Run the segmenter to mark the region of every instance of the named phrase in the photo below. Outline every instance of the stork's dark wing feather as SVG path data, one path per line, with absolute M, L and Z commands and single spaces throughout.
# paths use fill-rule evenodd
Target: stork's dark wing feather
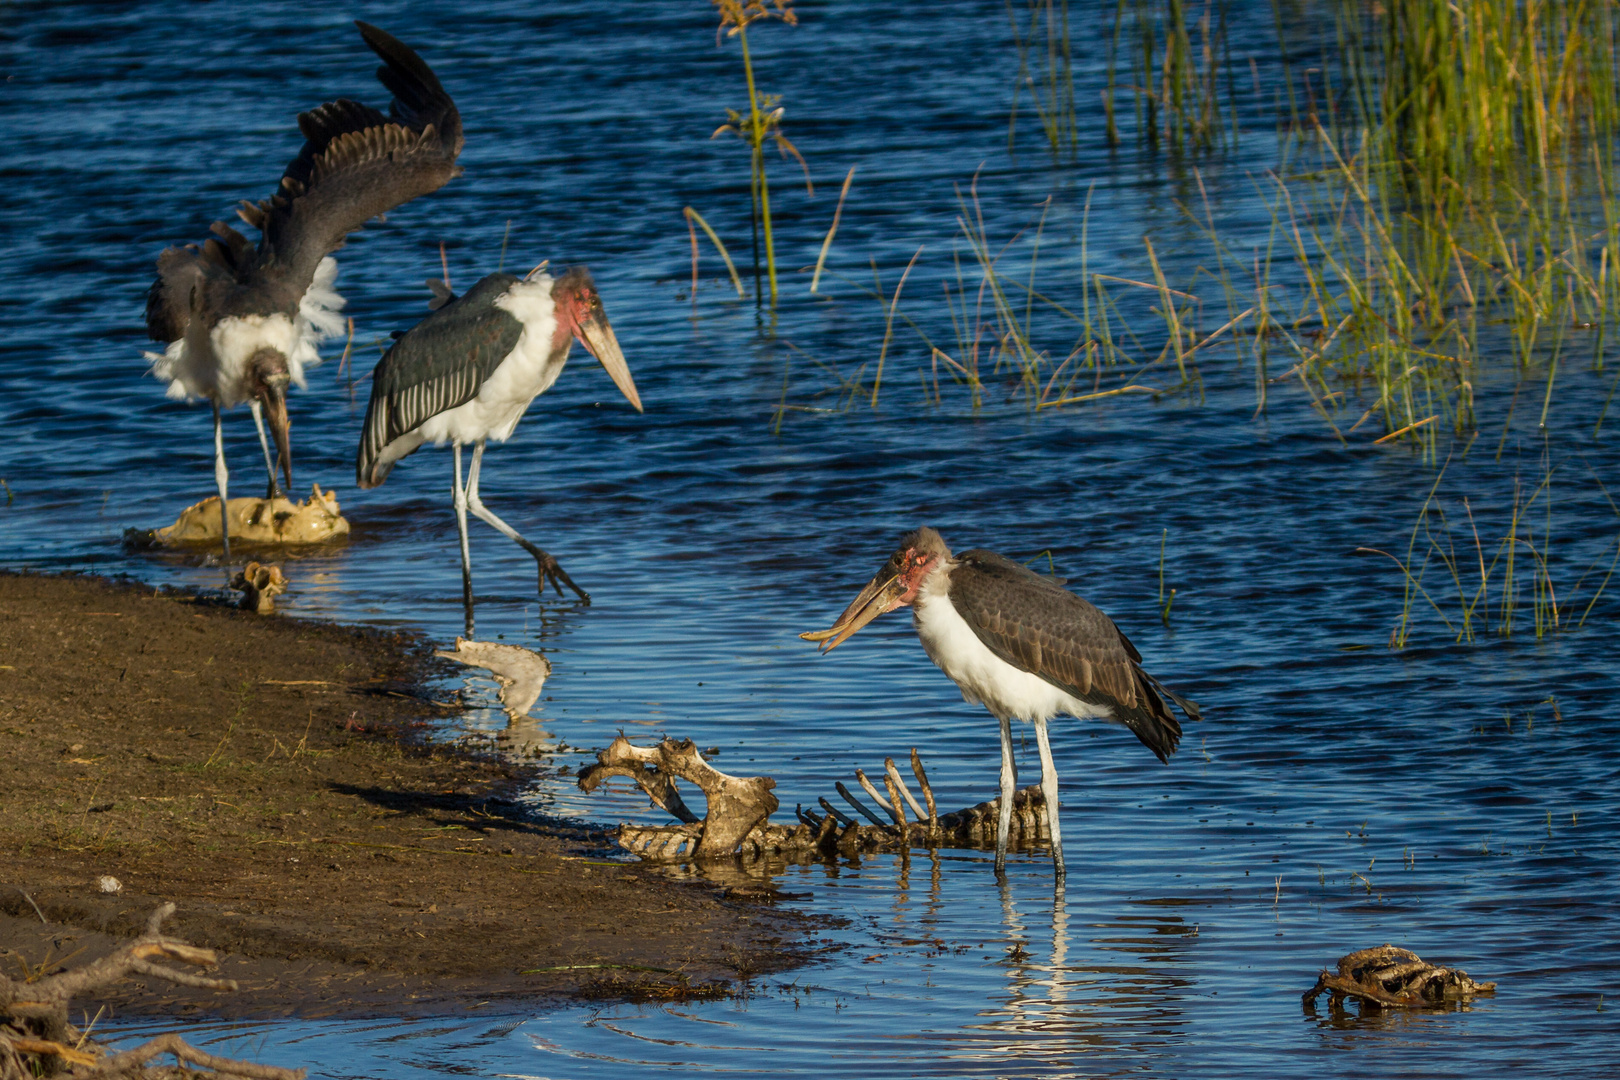
M 463 143 L 460 113 L 432 71 L 409 47 L 377 28 L 357 21 L 363 39 L 384 61 L 377 77 L 394 95 L 389 114 L 349 99 L 334 100 L 298 117 L 306 143 L 286 171 L 275 195 L 258 203 L 244 203 L 237 213 L 263 234 L 256 250 L 221 221 L 211 227 L 218 236 L 201 246 L 171 247 L 159 257 L 159 275 L 148 295 L 147 323 L 155 340 L 173 341 L 183 336 L 193 310 L 213 317 L 296 311 L 323 257 L 341 245 L 346 235 L 396 206 L 441 187 L 459 172 L 455 162 Z
M 224 296 L 234 285 L 236 280 L 230 269 L 220 261 L 214 248 L 185 245 L 166 248 L 158 257 L 158 276 L 149 289 L 146 308 L 146 320 L 150 339 L 161 342 L 173 342 L 183 337 L 193 311 L 204 310 L 210 295 Z
M 1166 762 L 1180 740 L 1181 728 L 1161 693 L 1163 687 L 1142 669 L 1140 653 L 1101 610 L 1050 580 L 993 552 L 977 549 L 960 554 L 950 576 L 949 596 L 953 605 L 990 651 L 1007 662 L 1034 674 L 1089 704 L 1111 707 L 1115 719 L 1127 726 L 1161 760 Z M 1196 706 L 1170 694 L 1191 718 L 1198 718 Z
M 391 462 L 379 462 L 386 446 L 436 415 L 472 400 L 488 377 L 516 345 L 524 327 L 518 319 L 494 303 L 519 279 L 507 274 L 492 274 L 481 280 L 464 295 L 450 300 L 396 340 L 374 369 L 372 390 L 357 456 L 357 480 L 363 489 L 380 485 Z
M 260 288 L 274 292 L 282 305 L 303 296 L 322 257 L 341 246 L 347 234 L 395 207 L 441 187 L 460 172 L 455 162 L 464 142 L 459 111 L 431 69 L 414 51 L 387 33 L 364 22 L 356 22 L 365 41 L 385 62 L 376 75 L 393 96 L 388 115 L 361 103 L 341 98 L 300 115 L 299 124 L 307 142 L 285 172 L 276 195 L 257 204 L 244 204 L 240 216 L 263 232 L 253 266 Z

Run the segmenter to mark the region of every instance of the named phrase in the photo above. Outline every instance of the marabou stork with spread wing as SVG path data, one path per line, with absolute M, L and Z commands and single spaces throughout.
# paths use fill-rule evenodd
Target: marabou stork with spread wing
M 1013 718 L 1034 722 L 1042 768 L 1042 786 L 1056 871 L 1061 880 L 1065 871 L 1058 815 L 1057 778 L 1048 739 L 1047 722 L 1058 714 L 1111 720 L 1126 726 L 1164 763 L 1175 750 L 1183 731 L 1168 705 L 1173 702 L 1191 720 L 1201 719 L 1198 706 L 1169 690 L 1143 669 L 1139 652 L 1103 612 L 1059 584 L 993 552 L 976 548 L 954 557 L 938 532 L 925 527 L 904 536 L 896 550 L 829 630 L 800 635 L 831 650 L 881 614 L 912 605 L 914 625 L 928 655 L 959 687 L 966 701 L 981 703 L 999 720 L 1002 756 L 996 866 L 998 877 L 1005 871 L 1006 843 L 1016 779 L 1010 725 Z
M 642 412 L 639 395 L 589 272 L 580 266 L 554 279 L 542 264 L 523 279 L 499 272 L 486 276 L 459 298 L 443 282 L 429 281 L 435 295 L 429 315 L 395 341 L 376 366 L 356 461 L 359 487 L 380 486 L 395 463 L 426 443 L 453 445 L 453 502 L 459 531 L 467 637 L 473 637 L 473 602 L 467 522 L 467 509 L 528 551 L 537 561 L 541 594 L 549 580 L 561 596 L 564 582 L 587 604 L 591 601 L 550 554 L 529 541 L 485 506 L 477 488 L 486 441 L 505 442 L 534 399 L 552 385 L 563 369 L 575 337 L 595 357 L 633 407 Z M 465 443 L 474 447 L 466 482 L 462 482 L 461 449 Z
M 464 142 L 459 112 L 431 69 L 410 48 L 375 26 L 357 22 L 363 40 L 385 62 L 376 75 L 393 96 L 389 113 L 341 98 L 297 117 L 307 143 L 285 171 L 276 194 L 257 203 L 244 202 L 237 214 L 262 233 L 257 247 L 223 221 L 211 225 L 215 237 L 202 244 L 168 248 L 158 258 L 158 277 L 149 291 L 146 316 L 150 337 L 168 345 L 163 353 L 147 353 L 153 375 L 167 383 L 171 399 L 209 399 L 214 409 L 215 464 L 226 558 L 230 547 L 225 518 L 228 474 L 223 453 L 220 410 L 248 402 L 257 427 L 273 497 L 281 494 L 261 414 L 268 412 L 280 466 L 291 489 L 291 457 L 285 395 L 288 383 L 304 386 L 304 366 L 319 363 L 318 343 L 340 332 L 342 299 L 333 289 L 337 265 L 330 255 L 352 230 L 403 203 L 436 190 L 461 172 L 455 162 Z

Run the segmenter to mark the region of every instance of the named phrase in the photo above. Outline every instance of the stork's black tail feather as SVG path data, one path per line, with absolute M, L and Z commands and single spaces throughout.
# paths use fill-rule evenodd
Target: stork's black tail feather
M 1141 742 L 1165 764 L 1176 750 L 1183 733 L 1182 728 L 1170 708 L 1170 703 L 1174 703 L 1189 720 L 1202 720 L 1201 713 L 1196 705 L 1170 690 L 1140 667 L 1136 666 L 1138 680 L 1137 691 L 1142 702 L 1141 706 L 1125 710 L 1116 710 L 1115 718 L 1135 734 Z
M 1191 721 L 1199 721 L 1203 719 L 1200 708 L 1196 704 L 1164 686 L 1159 680 L 1143 671 L 1144 677 L 1159 694 L 1180 708 L 1184 715 Z

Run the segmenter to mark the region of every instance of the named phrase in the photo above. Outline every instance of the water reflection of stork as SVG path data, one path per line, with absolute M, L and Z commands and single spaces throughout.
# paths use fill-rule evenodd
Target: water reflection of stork
M 163 353 L 148 353 L 154 376 L 168 383 L 169 397 L 210 400 L 214 411 L 215 473 L 220 499 L 225 555 L 230 556 L 226 508 L 228 472 L 224 457 L 219 410 L 249 403 L 269 472 L 270 496 L 278 496 L 277 462 L 291 487 L 291 457 L 285 395 L 288 384 L 304 385 L 304 366 L 318 362 L 317 343 L 339 332 L 342 300 L 333 289 L 337 266 L 329 256 L 353 230 L 398 205 L 438 189 L 458 173 L 455 161 L 463 142 L 459 112 L 429 67 L 409 48 L 378 28 L 359 22 L 362 39 L 385 62 L 376 75 L 393 96 L 388 116 L 369 106 L 341 98 L 298 116 L 306 142 L 269 199 L 242 205 L 238 215 L 262 234 L 256 248 L 224 221 L 211 225 L 215 237 L 202 244 L 168 248 L 158 258 L 158 277 L 149 292 L 146 315 L 150 337 L 167 345 Z M 278 458 L 272 461 L 262 414 L 268 413 Z
M 549 580 L 561 595 L 565 583 L 587 604 L 590 597 L 571 580 L 552 555 L 530 542 L 483 504 L 477 488 L 486 440 L 506 441 L 535 397 L 549 388 L 561 372 L 575 337 L 600 363 L 638 413 L 643 406 L 590 274 L 579 267 L 554 280 L 541 265 L 523 279 L 504 273 L 489 274 L 458 298 L 437 281 L 431 314 L 397 339 L 377 365 L 355 465 L 360 488 L 380 486 L 395 463 L 426 443 L 453 445 L 453 500 L 459 531 L 467 637 L 473 635 L 473 602 L 467 522 L 468 510 L 528 551 L 537 561 L 541 593 Z M 464 485 L 462 479 L 461 452 L 464 443 L 475 447 Z
M 1196 706 L 1166 688 L 1142 668 L 1140 654 L 1104 613 L 1051 579 L 992 552 L 976 548 L 954 558 L 939 533 L 925 527 L 906 535 L 890 558 L 828 630 L 800 635 L 829 651 L 878 616 L 902 606 L 912 605 L 915 628 L 930 658 L 956 682 L 966 700 L 983 704 L 999 720 L 1002 757 L 995 871 L 1003 875 L 1016 775 L 1010 728 L 1011 718 L 1034 722 L 1042 767 L 1042 785 L 1057 877 L 1066 873 L 1058 816 L 1057 778 L 1049 744 L 1047 722 L 1056 715 L 1109 719 L 1127 726 L 1161 761 L 1168 762 L 1182 731 L 1168 704 L 1173 701 L 1189 719 L 1201 718 Z

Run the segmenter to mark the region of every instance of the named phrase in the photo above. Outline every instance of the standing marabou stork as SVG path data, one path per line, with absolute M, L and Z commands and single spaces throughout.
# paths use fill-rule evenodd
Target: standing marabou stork
M 995 871 L 1003 875 L 1016 774 L 1010 727 L 1013 718 L 1034 722 L 1042 767 L 1042 787 L 1057 877 L 1065 872 L 1059 824 L 1057 778 L 1048 740 L 1047 721 L 1060 714 L 1113 720 L 1129 728 L 1164 763 L 1174 751 L 1183 732 L 1165 700 L 1175 703 L 1189 719 L 1201 719 L 1197 705 L 1171 692 L 1143 669 L 1139 652 L 1105 614 L 1061 585 L 993 552 L 975 548 L 954 558 L 938 531 L 925 527 L 904 536 L 895 552 L 828 630 L 800 635 L 831 650 L 881 614 L 910 604 L 915 627 L 928 656 L 958 684 L 966 701 L 982 703 L 999 720 L 1002 757 Z
M 411 49 L 377 27 L 357 22 L 363 40 L 385 62 L 376 75 L 393 96 L 389 114 L 348 99 L 335 100 L 297 117 L 306 142 L 269 200 L 242 204 L 238 216 L 263 233 L 256 248 L 223 221 L 212 224 L 215 240 L 165 250 L 158 259 L 158 277 L 149 291 L 146 316 L 150 337 L 168 345 L 163 353 L 146 353 L 154 376 L 168 383 L 169 398 L 209 399 L 214 409 L 215 473 L 220 498 L 225 556 L 230 557 L 226 509 L 228 472 L 223 451 L 220 410 L 249 402 L 269 472 L 270 497 L 281 494 L 261 414 L 268 412 L 280 464 L 291 489 L 291 459 L 285 393 L 289 383 L 304 387 L 304 366 L 319 363 L 317 343 L 340 332 L 342 299 L 333 289 L 337 265 L 330 255 L 349 233 L 396 206 L 438 189 L 461 172 L 454 162 L 464 143 L 458 110 L 432 71 Z
M 636 410 L 642 411 L 640 398 L 589 271 L 580 266 L 553 280 L 543 263 L 523 279 L 502 272 L 486 276 L 459 298 L 443 282 L 429 281 L 435 295 L 429 315 L 397 339 L 377 364 L 356 460 L 358 485 L 367 489 L 381 485 L 395 463 L 426 443 L 453 445 L 453 501 L 459 532 L 467 638 L 473 637 L 473 600 L 467 522 L 467 509 L 528 551 L 537 561 L 541 594 L 549 580 L 561 596 L 564 582 L 588 605 L 590 597 L 567 576 L 553 556 L 530 542 L 483 504 L 477 488 L 486 441 L 505 442 L 533 400 L 555 383 L 577 336 Z M 461 451 L 464 443 L 475 446 L 466 480 L 462 482 Z

